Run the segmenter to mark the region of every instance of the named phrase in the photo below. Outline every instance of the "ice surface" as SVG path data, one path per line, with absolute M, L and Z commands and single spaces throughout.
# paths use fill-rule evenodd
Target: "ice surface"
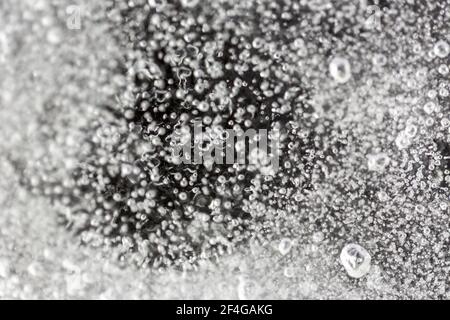
M 0 235 L 0 298 L 252 298 L 448 298 L 448 278 L 450 151 L 448 1 L 271 1 L 267 0 L 149 1 L 22 1 L 4 0 L 0 2 L 0 116 L 1 124 Z M 206 152 L 228 127 L 240 133 L 248 129 L 267 129 L 280 143 L 280 169 L 275 173 L 268 169 L 266 158 L 255 164 L 182 164 L 171 157 L 173 131 L 187 133 L 192 119 L 200 119 L 212 138 L 200 146 Z

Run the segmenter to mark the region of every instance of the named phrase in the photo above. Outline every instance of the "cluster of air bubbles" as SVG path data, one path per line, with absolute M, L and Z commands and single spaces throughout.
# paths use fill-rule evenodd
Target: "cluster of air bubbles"
M 119 41 L 128 41 L 124 64 L 119 72 L 129 82 L 118 95 L 117 104 L 100 111 L 105 119 L 86 125 L 87 137 L 76 160 L 79 164 L 61 185 L 46 188 L 46 193 L 61 210 L 64 224 L 79 234 L 83 243 L 122 247 L 124 253 L 139 264 L 156 268 L 173 265 L 180 267 L 190 266 L 198 260 L 216 258 L 237 249 L 257 232 L 255 217 L 262 224 L 297 193 L 297 198 L 302 190 L 293 189 L 309 178 L 302 171 L 312 166 L 314 161 L 307 152 L 311 147 L 308 134 L 298 141 L 298 116 L 292 110 L 292 104 L 303 92 L 301 81 L 286 67 L 287 58 L 278 47 L 281 43 L 277 36 L 261 37 L 244 36 L 247 27 L 233 22 L 218 3 L 207 3 L 203 9 L 199 7 L 199 1 L 180 0 L 181 8 L 169 2 L 152 0 L 110 7 L 110 17 L 128 16 L 117 32 Z M 307 56 L 307 42 L 296 36 L 289 50 L 294 58 Z M 40 184 L 61 184 L 55 181 L 33 177 L 32 189 L 37 191 Z M 291 249 L 286 239 L 280 242 L 280 251 L 284 256 Z M 258 23 L 264 28 L 270 27 L 270 22 L 261 19 Z M 230 136 L 237 138 L 234 146 L 227 145 Z M 274 160 L 283 166 L 283 171 L 273 167 Z M 350 71 L 339 67 L 338 73 Z M 287 175 L 284 170 L 292 171 L 292 176 Z M 245 137 L 256 135 L 248 142 Z M 229 15 L 240 15 L 230 10 Z M 197 124 L 201 126 L 200 132 L 196 131 Z M 256 142 L 260 147 L 251 149 Z M 302 101 L 297 107 L 304 108 Z
M 120 260 L 158 269 L 170 266 L 193 268 L 201 260 L 213 261 L 249 246 L 250 238 L 270 244 L 277 259 L 289 261 L 305 243 L 311 255 L 317 254 L 319 248 L 329 248 L 336 262 L 340 260 L 349 277 L 360 278 L 369 273 L 372 259 L 397 286 L 421 286 L 421 279 L 429 277 L 438 287 L 446 283 L 448 235 L 448 189 L 450 185 L 449 108 L 449 43 L 444 11 L 431 20 L 441 6 L 431 2 L 409 1 L 261 1 L 138 0 L 120 3 L 113 0 L 105 17 L 122 51 L 113 68 L 122 86 L 107 88 L 118 99 L 95 105 L 96 119 L 83 122 L 81 144 L 58 134 L 58 130 L 45 123 L 42 127 L 49 139 L 49 151 L 57 144 L 71 145 L 71 158 L 60 161 L 70 170 L 63 179 L 57 166 L 48 165 L 50 152 L 26 170 L 29 188 L 50 197 L 61 214 L 61 223 L 78 235 L 84 244 L 120 248 Z M 239 285 L 239 297 L 251 297 L 254 284 L 244 276 Z M 346 245 L 339 254 L 344 238 L 366 243 L 371 254 L 357 244 Z M 0 54 L 9 53 L 7 38 L 0 32 Z M 58 32 L 46 35 L 49 42 L 59 44 L 64 40 Z M 250 149 L 252 144 L 263 142 L 267 137 L 268 149 Z M 287 278 L 293 278 L 294 269 L 287 268 L 283 271 Z M 230 135 L 239 141 L 230 147 L 226 144 Z M 431 284 L 423 284 L 427 292 L 435 289 Z M 271 140 L 278 142 L 276 150 L 271 149 Z M 279 167 L 272 167 L 276 153 Z
M 434 45 L 433 51 L 436 56 L 440 58 L 445 58 L 449 55 L 450 51 L 450 45 L 444 40 L 438 40 Z

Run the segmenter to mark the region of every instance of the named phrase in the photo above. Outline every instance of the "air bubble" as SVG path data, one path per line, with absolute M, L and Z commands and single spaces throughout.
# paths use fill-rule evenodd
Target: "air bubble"
M 329 66 L 329 71 L 334 80 L 339 83 L 345 83 L 349 81 L 351 77 L 351 67 L 349 62 L 347 59 L 339 57 L 334 57 L 336 58 L 333 58 Z
M 367 250 L 361 246 L 357 244 L 347 244 L 342 250 L 340 255 L 340 259 L 341 263 L 344 267 L 350 277 L 355 278 L 360 278 L 367 274 L 370 270 L 371 261 L 371 257 Z
M 450 52 L 450 46 L 446 41 L 442 40 L 439 41 L 435 43 L 433 51 L 436 56 L 440 58 L 444 58 L 448 56 Z
M 417 126 L 411 124 L 409 125 L 405 128 L 405 133 L 407 137 L 412 138 L 417 134 L 418 130 Z
M 441 64 L 438 68 L 438 72 L 442 75 L 447 75 L 449 72 L 449 67 L 445 64 Z

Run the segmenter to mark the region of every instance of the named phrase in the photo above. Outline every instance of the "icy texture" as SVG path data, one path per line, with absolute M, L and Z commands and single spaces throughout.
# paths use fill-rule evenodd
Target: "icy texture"
M 4 0 L 0 2 L 0 70 L 1 169 L 0 298 L 406 298 L 448 298 L 448 279 L 450 151 L 449 86 L 449 1 L 277 1 L 267 0 L 231 1 L 106 1 L 95 5 L 90 1 L 22 1 Z M 210 127 L 272 129 L 282 142 L 281 169 L 274 177 L 264 177 L 264 160 L 260 166 L 182 166 L 167 158 L 172 132 L 195 117 Z M 369 271 L 365 251 L 358 249 L 363 262 L 345 249 L 343 267 L 339 256 L 348 243 L 358 243 L 371 255 Z M 75 14 L 76 5 L 83 7 L 79 26 Z

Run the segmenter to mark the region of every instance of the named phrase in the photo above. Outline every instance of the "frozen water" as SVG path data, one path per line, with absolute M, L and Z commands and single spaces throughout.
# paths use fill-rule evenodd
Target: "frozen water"
M 366 275 L 370 271 L 371 263 L 371 257 L 367 250 L 357 244 L 347 244 L 342 250 L 340 255 L 340 259 L 341 263 L 344 267 L 349 276 L 353 278 L 360 278 Z
M 0 5 L 0 99 L 1 141 L 0 298 L 440 298 L 449 298 L 448 281 L 450 150 L 448 1 L 339 1 L 193 0 L 77 1 L 25 1 L 1 0 Z M 232 162 L 215 163 L 209 154 L 219 154 L 225 161 L 228 129 L 234 138 L 243 137 L 248 141 L 236 143 Z M 233 158 L 263 139 L 280 141 L 277 148 L 252 149 L 242 164 Z M 204 161 L 198 164 L 190 153 L 183 159 L 172 155 L 178 145 L 198 150 Z M 205 135 L 195 141 L 190 131 L 194 123 L 201 122 Z M 269 165 L 278 153 L 278 171 Z

